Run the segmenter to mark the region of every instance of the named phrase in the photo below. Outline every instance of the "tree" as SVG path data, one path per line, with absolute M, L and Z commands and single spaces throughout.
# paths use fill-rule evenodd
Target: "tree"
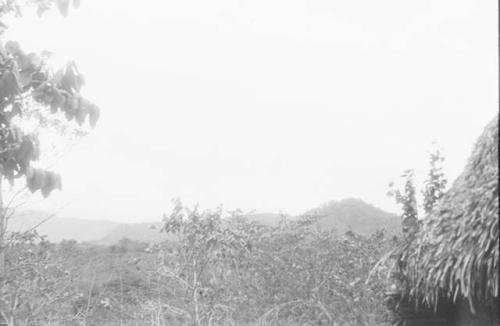
M 160 295 L 161 301 L 160 305 L 164 307 L 165 315 L 170 318 L 178 318 L 189 321 L 193 326 L 210 325 L 223 325 L 232 324 L 233 316 L 233 302 L 239 295 L 237 287 L 228 286 L 229 282 L 242 266 L 243 259 L 250 247 L 246 230 L 234 228 L 223 218 L 222 210 L 218 209 L 214 211 L 199 211 L 197 207 L 193 209 L 183 206 L 180 201 L 176 201 L 173 212 L 168 216 L 164 216 L 164 224 L 162 231 L 177 235 L 178 243 L 173 247 L 163 248 L 160 252 L 160 262 L 156 274 L 168 288 Z
M 447 184 L 447 180 L 444 173 L 442 165 L 444 161 L 444 157 L 437 146 L 430 154 L 429 162 L 430 166 L 427 178 L 424 183 L 424 189 L 422 193 L 424 197 L 424 210 L 427 216 L 430 214 L 436 203 L 443 195 Z
M 404 171 L 401 177 L 405 180 L 404 191 L 399 190 L 392 181 L 389 185 L 388 195 L 394 197 L 397 204 L 402 207 L 402 222 L 403 232 L 407 238 L 412 239 L 415 234 L 419 229 L 418 210 L 416 196 L 416 188 L 414 182 L 414 171 L 411 169 Z M 444 157 L 438 147 L 434 147 L 429 156 L 429 171 L 426 179 L 424 182 L 424 189 L 422 190 L 423 200 L 423 206 L 425 214 L 429 215 L 436 204 L 443 195 L 447 184 L 447 179 L 444 173 L 443 168 Z
M 418 219 L 418 212 L 416 196 L 416 192 L 414 182 L 414 171 L 410 169 L 403 172 L 402 177 L 405 181 L 404 189 L 402 192 L 395 187 L 394 183 L 390 183 L 389 187 L 390 187 L 388 194 L 389 196 L 393 196 L 398 204 L 402 207 L 402 224 L 403 232 L 407 238 L 411 238 L 415 235 L 418 230 L 419 226 Z
M 84 83 L 83 75 L 78 71 L 75 62 L 69 62 L 65 68 L 53 71 L 47 63 L 49 53 L 25 53 L 17 42 L 9 41 L 4 44 L 0 38 L 0 274 L 4 269 L 5 238 L 7 222 L 2 195 L 2 180 L 7 180 L 12 186 L 17 178 L 25 178 L 27 187 L 32 192 L 40 191 L 43 196 L 47 197 L 53 190 L 62 188 L 61 178 L 57 173 L 36 167 L 34 163 L 40 158 L 40 147 L 39 134 L 24 131 L 22 121 L 28 117 L 38 119 L 37 123 L 48 128 L 64 130 L 63 126 L 74 119 L 81 126 L 87 119 L 92 127 L 96 124 L 100 111 L 97 106 L 81 96 L 79 92 Z M 23 7 L 29 5 L 36 6 L 39 16 L 55 4 L 62 14 L 66 15 L 68 11 L 70 0 L 33 0 L 29 1 L 13 0 L 0 2 L 0 21 L 7 16 L 21 16 Z M 60 119 L 52 120 L 50 116 L 65 117 L 65 121 Z M 73 4 L 77 7 L 78 1 L 74 0 Z M 5 30 L 5 24 L 0 24 Z
M 7 216 L 2 194 L 2 184 L 5 179 L 12 187 L 17 179 L 25 179 L 27 188 L 33 193 L 39 190 L 45 198 L 54 190 L 63 188 L 60 174 L 38 167 L 36 163 L 40 157 L 40 132 L 29 130 L 24 122 L 31 121 L 43 129 L 54 130 L 64 136 L 72 119 L 81 127 L 87 120 L 93 128 L 99 117 L 100 111 L 98 107 L 80 95 L 81 88 L 84 84 L 84 79 L 74 62 L 69 62 L 66 67 L 55 71 L 47 63 L 50 55 L 47 51 L 40 54 L 24 52 L 18 42 L 12 41 L 5 42 L 0 35 L 0 278 L 3 282 L 1 288 L 6 291 L 0 294 L 0 307 L 1 319 L 10 325 L 22 323 L 27 325 L 40 324 L 39 315 L 48 312 L 46 308 L 52 306 L 64 297 L 56 288 L 57 278 L 60 271 L 50 260 L 30 254 L 31 240 L 23 236 L 19 237 L 20 241 L 7 241 Z M 22 15 L 22 9 L 26 6 L 35 6 L 39 15 L 56 5 L 62 14 L 66 16 L 71 0 L 8 0 L 0 2 L 0 34 L 7 27 L 2 21 L 7 16 L 18 17 Z M 72 1 L 76 6 L 79 1 Z

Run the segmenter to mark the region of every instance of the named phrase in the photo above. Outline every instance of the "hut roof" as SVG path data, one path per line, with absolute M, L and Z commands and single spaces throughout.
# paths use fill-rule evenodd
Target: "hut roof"
M 430 306 L 436 307 L 440 298 L 444 297 L 455 300 L 459 296 L 467 298 L 474 312 L 474 302 L 485 302 L 498 297 L 499 291 L 498 269 L 499 255 L 499 234 L 498 215 L 499 211 L 498 186 L 498 115 L 487 126 L 475 144 L 473 151 L 464 170 L 441 199 L 431 214 L 423 220 L 423 224 L 415 240 L 396 251 L 396 271 L 405 284 L 401 290 L 402 294 L 413 298 Z

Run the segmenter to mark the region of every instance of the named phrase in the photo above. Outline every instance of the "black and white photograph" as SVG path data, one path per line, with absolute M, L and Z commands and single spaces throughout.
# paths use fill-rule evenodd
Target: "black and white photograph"
M 499 269 L 499 2 L 471 0 L 349 0 L 0 0 L 0 326 L 500 326 Z

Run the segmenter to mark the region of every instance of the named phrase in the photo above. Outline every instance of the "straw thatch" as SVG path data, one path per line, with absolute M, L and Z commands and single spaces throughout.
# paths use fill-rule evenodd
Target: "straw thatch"
M 489 123 L 476 143 L 465 169 L 442 198 L 430 215 L 423 220 L 422 226 L 414 241 L 397 250 L 393 256 L 396 263 L 393 271 L 402 282 L 398 297 L 410 298 L 418 305 L 433 307 L 437 310 L 438 305 L 443 299 L 454 302 L 459 298 L 467 300 L 473 313 L 476 305 L 496 301 L 499 293 L 498 272 L 499 251 L 498 200 L 498 116 Z

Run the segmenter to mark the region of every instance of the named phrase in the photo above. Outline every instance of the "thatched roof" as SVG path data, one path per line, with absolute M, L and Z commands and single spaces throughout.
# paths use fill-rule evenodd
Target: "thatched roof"
M 458 177 L 430 215 L 424 219 L 421 229 L 414 241 L 396 252 L 396 271 L 405 284 L 401 290 L 403 296 L 412 298 L 417 302 L 436 307 L 440 298 L 456 300 L 459 296 L 468 299 L 473 312 L 475 303 L 487 302 L 494 298 L 498 298 L 499 290 L 498 272 L 499 268 L 499 233 L 498 216 L 499 212 L 498 185 L 498 114 L 493 121 L 489 123 L 475 145 L 471 156 L 462 174 Z

